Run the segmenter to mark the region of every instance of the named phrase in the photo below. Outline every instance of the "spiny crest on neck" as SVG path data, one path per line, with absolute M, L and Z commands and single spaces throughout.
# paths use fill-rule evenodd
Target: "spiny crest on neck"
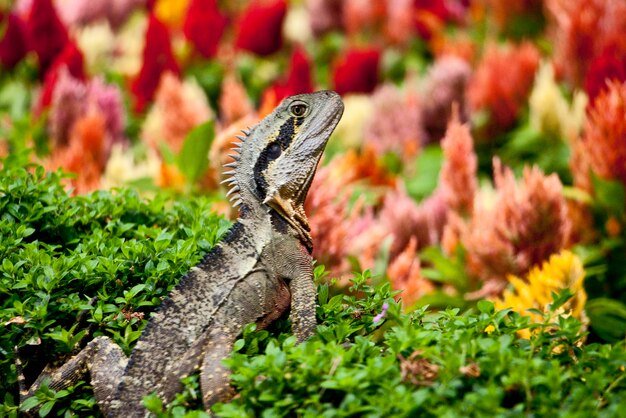
M 237 165 L 239 163 L 242 151 L 242 147 L 247 138 L 250 136 L 251 131 L 249 127 L 240 131 L 244 134 L 235 136 L 240 141 L 232 141 L 233 148 L 231 149 L 234 153 L 227 155 L 233 159 L 233 161 L 224 165 L 229 170 L 222 172 L 226 177 L 220 184 L 227 184 L 228 189 L 227 196 L 235 208 L 242 203 L 240 192 L 241 190 L 241 186 L 238 182 L 236 177 Z

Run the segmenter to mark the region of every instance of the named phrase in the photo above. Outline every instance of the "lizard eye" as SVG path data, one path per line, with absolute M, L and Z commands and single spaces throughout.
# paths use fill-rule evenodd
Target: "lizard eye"
M 301 117 L 304 116 L 308 109 L 307 105 L 301 102 L 296 102 L 290 106 L 290 112 L 293 116 L 297 117 Z
M 279 157 L 282 151 L 279 144 L 277 143 L 274 143 L 270 144 L 267 150 L 267 157 L 269 160 L 273 160 Z

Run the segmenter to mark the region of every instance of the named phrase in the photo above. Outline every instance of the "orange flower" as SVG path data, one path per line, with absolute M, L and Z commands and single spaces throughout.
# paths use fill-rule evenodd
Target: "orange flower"
M 440 182 L 439 187 L 448 208 L 462 215 L 471 215 L 473 211 L 474 200 L 477 189 L 477 157 L 474 151 L 473 142 L 469 127 L 461 123 L 457 110 L 450 121 L 444 138 L 441 143 L 444 155 L 444 162 L 440 174 Z
M 601 178 L 619 180 L 626 186 L 626 83 L 609 82 L 608 87 L 599 94 L 589 109 L 583 136 L 574 148 L 573 169 L 575 179 L 578 186 L 590 191 L 591 187 L 588 176 L 589 168 Z
M 546 176 L 536 167 L 525 167 L 521 181 L 517 183 L 510 169 L 501 167 L 499 160 L 495 158 L 494 165 L 495 196 L 490 207 L 483 201 L 478 201 L 471 219 L 461 238 L 467 252 L 467 263 L 469 271 L 475 276 L 491 283 L 488 290 L 495 293 L 501 291 L 509 274 L 524 275 L 532 266 L 540 263 L 567 246 L 570 238 L 571 224 L 567 215 L 567 206 L 562 193 L 562 184 L 556 174 Z
M 153 148 L 158 150 L 160 141 L 165 141 L 175 153 L 179 152 L 186 136 L 193 128 L 211 118 L 212 113 L 204 93 L 197 84 L 187 81 L 183 83 L 173 74 L 168 72 L 162 76 L 156 95 L 154 105 L 147 116 L 142 129 L 142 136 Z
M 521 108 L 525 103 L 533 83 L 535 73 L 538 67 L 540 55 L 536 47 L 531 42 L 524 42 L 518 46 L 509 46 L 505 48 L 499 48 L 493 45 L 489 45 L 471 80 L 468 89 L 468 98 L 473 111 L 486 111 L 489 116 L 485 134 L 489 137 L 498 134 L 511 127 L 515 121 Z
M 106 163 L 105 151 L 104 149 L 106 132 L 105 127 L 105 120 L 102 114 L 98 112 L 94 112 L 79 118 L 73 125 L 68 146 L 56 148 L 45 165 L 47 169 L 52 170 L 62 168 L 66 171 L 77 174 L 76 178 L 68 180 L 68 185 L 74 188 L 74 193 L 85 193 L 97 189 L 100 184 L 100 178 Z

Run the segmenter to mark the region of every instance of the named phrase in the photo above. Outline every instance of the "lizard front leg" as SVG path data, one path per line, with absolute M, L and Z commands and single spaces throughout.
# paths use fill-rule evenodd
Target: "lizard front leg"
M 290 275 L 289 287 L 291 295 L 291 307 L 290 316 L 293 332 L 297 339 L 297 343 L 300 343 L 312 336 L 317 325 L 316 318 L 316 305 L 317 293 L 313 278 L 313 271 L 312 260 L 305 248 L 301 246 L 295 257 L 294 263 L 290 265 L 291 270 Z
M 48 381 L 48 386 L 55 391 L 63 390 L 83 379 L 89 373 L 91 378 L 90 382 L 93 387 L 95 398 L 102 412 L 107 415 L 115 396 L 118 385 L 122 378 L 127 362 L 127 358 L 119 346 L 113 342 L 110 338 L 101 336 L 91 341 L 77 354 L 60 367 L 50 372 L 44 371 L 35 381 L 27 392 L 21 395 L 22 402 L 27 398 L 33 396 L 41 386 L 44 381 Z M 32 414 L 36 412 L 39 407 L 35 407 L 28 412 Z
M 236 394 L 230 384 L 230 371 L 221 362 L 231 354 L 233 345 L 242 328 L 234 318 L 230 318 L 225 327 L 212 329 L 206 345 L 201 371 L 201 385 L 205 409 L 209 410 L 210 406 L 217 402 L 227 402 Z M 266 306 L 261 307 L 264 314 L 256 321 L 257 329 L 263 329 L 280 317 L 290 307 L 290 292 L 287 286 L 281 282 L 268 298 Z M 244 305 L 242 311 L 247 309 L 249 313 L 254 312 L 254 301 L 250 301 L 249 310 Z M 250 318 L 246 318 L 242 323 L 248 323 Z

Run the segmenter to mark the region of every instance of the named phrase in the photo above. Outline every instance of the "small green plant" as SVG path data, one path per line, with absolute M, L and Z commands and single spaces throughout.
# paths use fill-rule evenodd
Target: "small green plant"
M 626 407 L 626 348 L 623 340 L 612 344 L 585 343 L 585 335 L 576 319 L 552 315 L 571 296 L 566 292 L 553 296 L 554 302 L 541 323 L 531 323 L 530 318 L 508 310 L 496 311 L 490 301 L 480 301 L 473 310 L 419 308 L 406 314 L 388 283 L 373 279 L 369 271 L 355 273 L 347 293 L 339 293 L 321 265 L 314 270 L 318 286 L 317 335 L 296 346 L 287 317 L 260 331 L 252 324 L 246 326 L 226 364 L 232 371 L 232 383 L 239 395 L 230 403 L 214 405 L 213 412 L 222 417 L 327 416 L 424 416 L 428 417 L 485 416 L 618 416 Z M 5 162 L 0 178 L 0 321 L 4 325 L 0 338 L 0 416 L 15 416 L 38 404 L 40 416 L 91 416 L 100 414 L 87 381 L 57 392 L 44 385 L 28 402 L 19 407 L 13 347 L 18 345 L 31 380 L 48 361 L 63 361 L 95 335 L 109 335 L 129 354 L 149 317 L 176 282 L 218 241 L 230 224 L 211 213 L 211 198 L 195 197 L 174 203 L 162 193 L 147 201 L 129 189 L 72 197 L 63 189 L 61 173 L 46 173 L 39 167 L 22 168 Z M 184 379 L 185 388 L 169 406 L 153 395 L 143 399 L 147 408 L 158 417 L 204 417 L 197 374 Z M 531 330 L 529 340 L 518 336 L 520 330 Z

